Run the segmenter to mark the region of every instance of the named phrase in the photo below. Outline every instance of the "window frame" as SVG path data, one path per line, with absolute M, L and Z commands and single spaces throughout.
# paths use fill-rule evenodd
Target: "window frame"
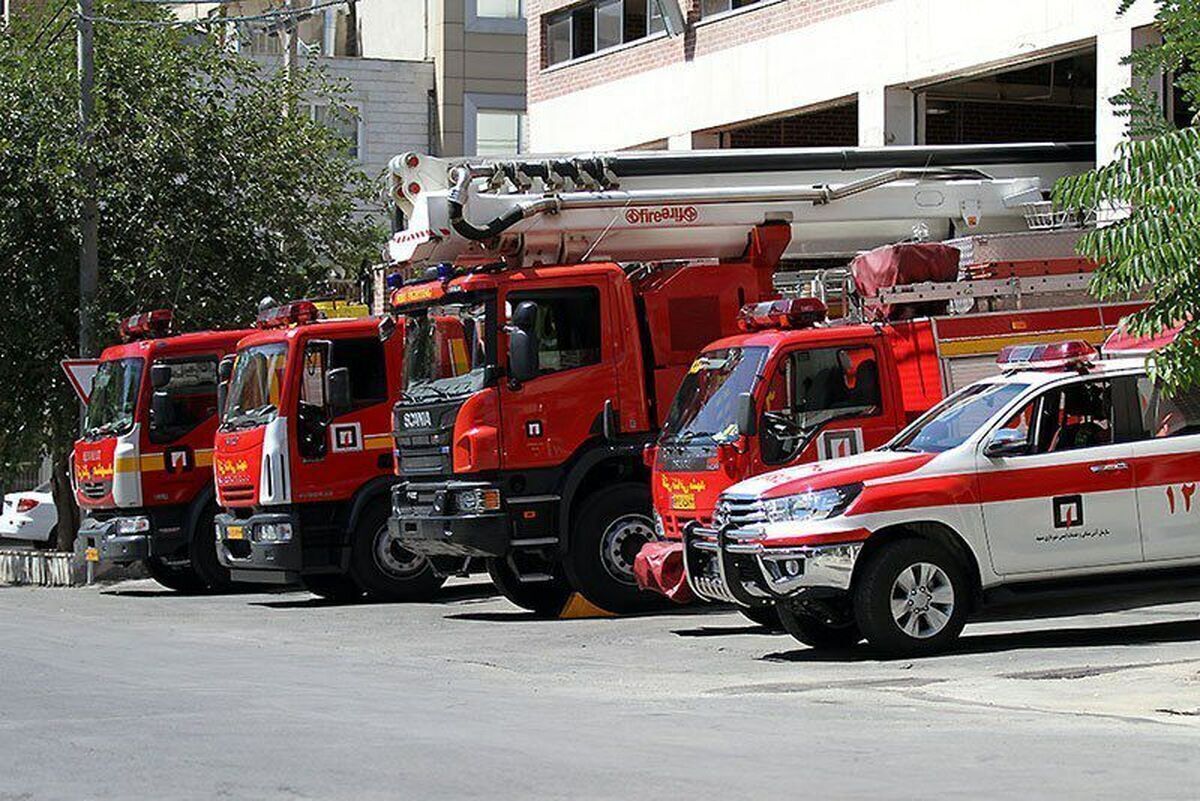
M 479 111 L 506 112 L 516 112 L 521 118 L 518 124 L 518 153 L 527 152 L 528 118 L 525 96 L 521 95 L 464 92 L 463 151 L 466 155 L 478 155 L 478 115 Z
M 527 29 L 526 4 L 525 0 L 518 0 L 518 8 L 519 16 L 515 18 L 503 17 L 495 17 L 480 15 L 478 11 L 478 0 L 466 0 L 465 7 L 465 28 L 466 32 L 518 35 L 526 35 Z
M 599 6 L 613 0 L 586 0 L 565 8 L 555 10 L 541 17 L 541 30 L 544 43 L 549 41 L 549 27 L 556 22 L 567 20 L 568 24 L 570 58 L 559 61 L 554 61 L 547 47 L 542 67 L 543 71 L 556 69 L 583 62 L 590 59 L 612 53 L 650 41 L 667 37 L 665 14 L 658 14 L 658 20 L 662 27 L 656 31 L 650 31 L 651 9 L 655 7 L 655 0 L 645 0 L 646 31 L 641 37 L 626 40 L 625 34 L 626 7 L 630 0 L 616 0 L 621 6 L 621 42 L 601 48 L 598 41 L 599 30 L 598 19 Z M 590 8 L 592 16 L 592 51 L 575 56 L 575 26 L 573 20 L 574 13 Z M 779 0 L 761 0 L 765 2 L 776 2 Z M 631 1 L 640 4 L 643 0 Z
M 1200 430 L 1196 431 L 1175 433 L 1160 437 L 1148 428 L 1146 414 L 1150 409 L 1143 410 L 1141 406 L 1141 382 L 1150 382 L 1153 391 L 1157 392 L 1160 388 L 1149 374 L 1144 373 L 1134 376 L 1134 397 L 1136 405 L 1134 410 L 1133 421 L 1137 423 L 1136 437 L 1135 442 L 1156 442 L 1174 440 L 1189 437 L 1200 437 Z M 1192 387 L 1184 391 L 1194 393 L 1200 396 L 1200 387 Z
M 357 163 L 364 163 L 365 139 L 365 122 L 363 117 L 362 104 L 357 101 L 349 101 L 344 104 L 352 111 L 356 127 L 353 153 L 347 155 Z M 323 108 L 327 109 L 333 104 L 326 102 L 321 102 L 303 98 L 298 104 L 298 111 L 307 115 L 310 120 L 319 124 L 327 124 L 317 118 L 317 108 Z
M 510 314 L 520 302 L 531 300 L 540 304 L 545 300 L 551 300 L 577 294 L 587 294 L 595 309 L 597 358 L 593 361 L 576 365 L 549 370 L 542 370 L 540 357 L 543 350 L 539 347 L 539 372 L 533 381 L 550 376 L 598 366 L 605 364 L 605 328 L 603 302 L 603 293 L 600 287 L 593 285 L 578 285 L 556 288 L 542 288 L 516 289 L 506 294 L 504 301 L 506 308 L 506 324 Z
M 152 397 L 156 390 L 150 384 L 151 403 L 147 410 L 147 434 L 150 442 L 154 444 L 165 444 L 177 441 L 190 434 L 203 425 L 210 418 L 205 418 L 185 428 L 181 426 L 173 426 L 166 430 L 153 425 L 152 408 Z M 195 362 L 211 362 L 213 366 L 213 393 L 214 409 L 219 384 L 218 371 L 221 357 L 214 353 L 184 355 L 162 358 L 156 358 L 149 361 L 147 370 L 151 370 L 155 364 L 174 365 Z M 219 419 L 221 410 L 217 410 L 210 417 Z

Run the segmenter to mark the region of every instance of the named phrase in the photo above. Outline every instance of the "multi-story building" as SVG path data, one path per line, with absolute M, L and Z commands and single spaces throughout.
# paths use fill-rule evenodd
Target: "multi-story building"
M 1121 15 L 1118 0 L 532 0 L 527 5 L 529 31 L 528 92 L 532 151 L 644 148 L 674 149 L 791 146 L 869 146 L 1038 141 L 1097 141 L 1099 160 L 1105 160 L 1125 133 L 1127 121 L 1110 100 L 1132 80 L 1126 58 L 1134 48 L 1155 40 L 1153 0 L 1139 0 Z

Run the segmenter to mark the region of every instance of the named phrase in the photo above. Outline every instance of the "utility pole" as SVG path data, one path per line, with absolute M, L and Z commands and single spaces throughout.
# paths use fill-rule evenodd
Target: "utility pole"
M 77 64 L 79 80 L 79 137 L 81 148 L 80 178 L 83 189 L 80 223 L 81 244 L 79 266 L 79 344 L 80 356 L 86 358 L 94 355 L 96 346 L 91 317 L 98 281 L 98 204 L 96 196 L 96 166 L 92 155 L 94 103 L 94 69 L 93 0 L 77 0 Z
M 284 0 L 284 8 L 287 13 L 283 19 L 285 40 L 285 71 L 289 92 L 294 91 L 296 74 L 298 67 L 298 20 L 296 16 L 294 4 L 295 0 Z M 292 101 L 290 96 L 284 110 L 285 115 L 292 113 Z

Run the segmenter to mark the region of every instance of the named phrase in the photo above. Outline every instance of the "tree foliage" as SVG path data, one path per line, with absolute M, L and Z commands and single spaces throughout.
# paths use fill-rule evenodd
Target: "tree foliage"
M 174 27 L 96 23 L 95 139 L 89 155 L 96 161 L 100 210 L 99 291 L 90 313 L 102 345 L 115 339 L 117 319 L 142 309 L 174 308 L 177 331 L 247 324 L 264 294 L 286 299 L 321 290 L 332 269 L 356 274 L 376 253 L 381 234 L 362 212 L 373 200 L 371 184 L 346 154 L 346 145 L 333 130 L 304 113 L 283 113 L 300 102 L 318 102 L 341 114 L 352 113 L 342 99 L 345 90 L 316 69 L 303 70 L 291 83 L 273 67 L 233 54 L 213 36 Z M 16 19 L 0 36 L 0 279 L 5 287 L 0 315 L 0 474 L 40 452 L 66 453 L 77 426 L 77 405 L 57 363 L 78 354 L 78 273 L 81 146 L 78 141 L 74 3 L 55 3 L 39 14 Z M 166 10 L 132 0 L 96 0 L 97 16 L 162 23 Z
M 1163 105 L 1156 90 L 1163 74 L 1172 74 L 1192 115 L 1200 106 L 1200 75 L 1192 65 L 1200 65 L 1200 6 L 1192 0 L 1159 0 L 1157 18 L 1162 44 L 1136 50 L 1129 60 L 1136 78 L 1134 85 L 1118 97 L 1130 116 L 1133 139 L 1121 144 L 1114 161 L 1090 173 L 1061 180 L 1055 191 L 1055 202 L 1063 208 L 1094 209 L 1115 220 L 1083 235 L 1079 253 L 1099 262 L 1093 289 L 1103 298 L 1144 295 L 1152 305 L 1132 317 L 1128 327 L 1137 334 L 1152 334 L 1186 322 L 1175 343 L 1156 354 L 1152 367 L 1164 383 L 1179 387 L 1200 384 L 1200 257 L 1200 131 L 1195 126 L 1178 130 L 1163 114 Z M 1124 1 L 1122 11 L 1133 5 L 1133 0 Z

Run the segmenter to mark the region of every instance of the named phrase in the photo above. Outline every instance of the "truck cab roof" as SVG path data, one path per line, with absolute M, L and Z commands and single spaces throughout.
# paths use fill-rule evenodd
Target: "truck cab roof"
M 168 357 L 175 354 L 184 354 L 214 349 L 232 350 L 242 338 L 251 333 L 254 329 L 233 329 L 226 330 L 190 332 L 166 337 L 138 340 L 117 344 L 104 349 L 100 358 L 105 361 L 126 358 L 155 357 Z
M 325 335 L 377 335 L 379 318 L 373 317 L 324 319 L 309 323 L 284 327 L 252 330 L 238 342 L 238 349 L 257 345 L 291 340 L 303 335 L 310 337 L 319 337 Z

